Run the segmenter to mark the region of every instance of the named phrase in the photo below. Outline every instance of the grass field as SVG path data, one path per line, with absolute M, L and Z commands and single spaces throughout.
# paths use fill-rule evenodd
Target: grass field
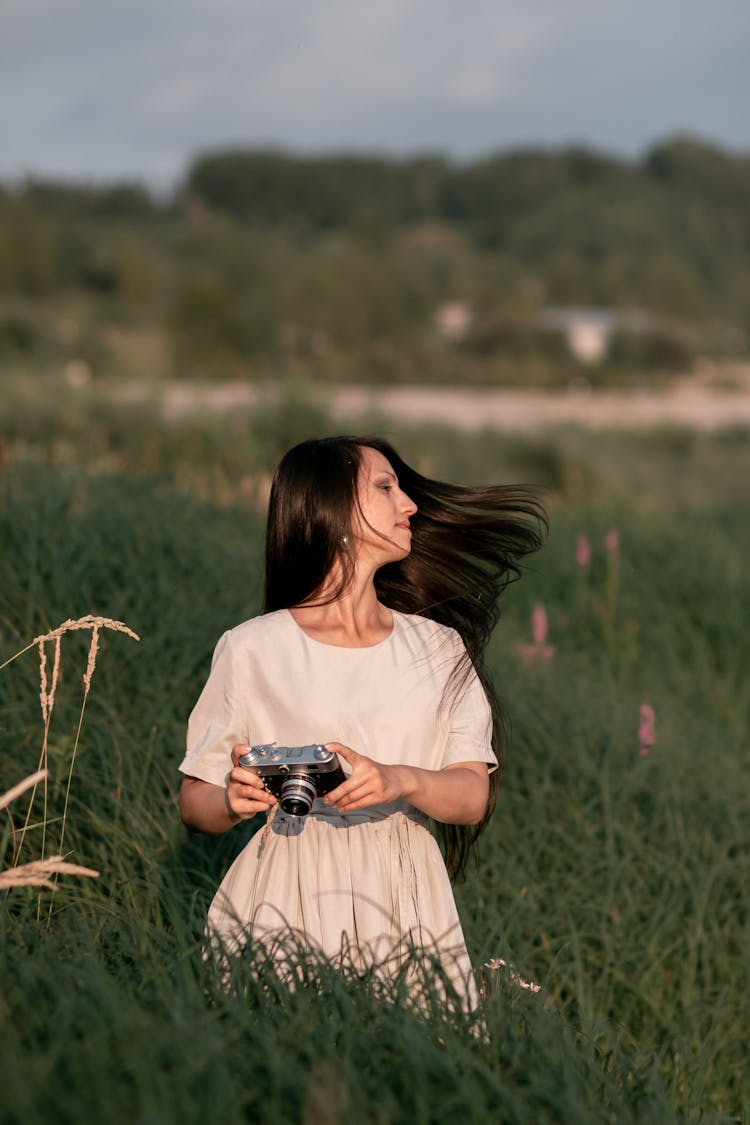
M 330 428 L 322 412 L 301 398 L 228 418 L 186 418 L 167 427 L 142 407 L 108 412 L 99 402 L 16 394 L 0 411 L 5 440 L 0 515 L 0 663 L 64 621 L 92 614 L 126 622 L 142 639 L 103 629 L 77 744 L 90 631 L 62 636 L 61 671 L 46 741 L 50 779 L 34 798 L 30 829 L 17 850 L 29 794 L 18 798 L 0 826 L 3 867 L 55 854 L 61 844 L 71 860 L 101 872 L 97 879 L 61 876 L 57 892 L 17 887 L 1 897 L 0 1116 L 4 1122 L 405 1121 L 599 1122 L 742 1121 L 750 1114 L 747 1037 L 750 1026 L 750 792 L 747 747 L 750 689 L 747 673 L 750 435 L 740 430 L 709 436 L 674 431 L 636 436 L 559 431 L 533 438 L 448 434 L 437 429 L 388 431 L 406 457 L 432 473 L 464 480 L 525 480 L 545 488 L 552 518 L 549 543 L 511 590 L 489 656 L 513 727 L 498 810 L 457 897 L 475 965 L 500 957 L 543 991 L 522 989 L 510 970 L 484 970 L 488 1039 L 470 1035 L 459 1017 L 418 1018 L 322 965 L 291 995 L 261 963 L 240 963 L 224 989 L 201 957 L 201 926 L 213 888 L 254 824 L 215 840 L 188 834 L 178 821 L 176 791 L 186 717 L 205 677 L 213 645 L 223 629 L 258 611 L 261 587 L 262 511 L 268 472 L 289 443 Z M 0 793 L 36 769 L 44 741 L 37 646 L 0 670 Z M 532 611 L 546 612 L 548 657 L 530 655 Z M 654 708 L 655 737 L 638 740 L 641 705 Z M 575 558 L 580 535 L 591 545 L 589 566 Z M 48 688 L 55 646 L 47 642 Z

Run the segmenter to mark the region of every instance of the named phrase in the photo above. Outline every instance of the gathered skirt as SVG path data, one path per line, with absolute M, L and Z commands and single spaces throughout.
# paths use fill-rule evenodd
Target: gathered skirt
M 373 810 L 344 814 L 318 802 L 307 817 L 288 816 L 277 807 L 264 826 L 240 853 L 223 880 L 208 911 L 207 930 L 213 946 L 229 954 L 240 954 L 250 938 L 282 951 L 290 936 L 339 966 L 374 972 L 383 980 L 396 979 L 406 969 L 416 994 L 424 990 L 426 976 L 445 1001 L 473 1013 L 478 1007 L 479 999 L 448 875 L 440 851 L 422 813 L 396 811 L 381 815 Z

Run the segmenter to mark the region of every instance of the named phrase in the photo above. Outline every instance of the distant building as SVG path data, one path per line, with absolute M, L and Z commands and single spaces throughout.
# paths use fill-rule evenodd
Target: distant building
M 544 310 L 540 318 L 541 325 L 545 328 L 561 332 L 564 336 L 572 354 L 580 361 L 584 363 L 594 364 L 602 361 L 607 355 L 611 336 L 619 324 L 619 315 L 612 310 L 596 308 L 574 307 L 551 307 Z
M 622 331 L 635 335 L 643 334 L 653 327 L 652 318 L 645 312 L 638 310 L 619 311 L 603 308 L 572 307 L 549 307 L 542 312 L 540 319 L 542 327 L 562 333 L 572 354 L 581 362 L 591 364 L 599 363 L 607 357 L 614 332 Z

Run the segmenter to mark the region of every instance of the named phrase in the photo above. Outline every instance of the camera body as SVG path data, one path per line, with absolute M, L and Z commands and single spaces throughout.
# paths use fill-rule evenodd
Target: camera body
M 322 744 L 288 747 L 273 743 L 252 746 L 248 752 L 240 756 L 239 763 L 242 767 L 252 770 L 262 779 L 267 789 L 277 798 L 282 809 L 286 814 L 304 816 L 308 814 L 315 798 L 330 792 L 346 779 L 337 755 L 329 750 Z

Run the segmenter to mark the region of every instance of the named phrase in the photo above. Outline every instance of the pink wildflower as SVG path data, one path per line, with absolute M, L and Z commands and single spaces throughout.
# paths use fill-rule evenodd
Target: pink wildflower
M 532 617 L 532 633 L 534 644 L 538 646 L 543 645 L 546 640 L 548 629 L 548 619 L 545 609 L 540 605 L 536 605 L 533 610 Z
M 541 992 L 542 985 L 526 980 L 517 973 L 513 966 L 508 964 L 506 960 L 502 958 L 492 958 L 489 962 L 485 963 L 485 968 L 496 971 L 505 969 L 508 973 L 510 980 L 520 988 L 535 993 Z
M 605 537 L 605 545 L 608 552 L 615 553 L 619 548 L 619 530 L 616 528 L 611 528 L 607 533 Z
M 640 706 L 639 713 L 639 728 L 638 732 L 639 748 L 639 752 L 641 756 L 648 756 L 655 743 L 655 714 L 654 709 L 649 703 L 645 703 Z
M 520 645 L 519 650 L 523 662 L 528 665 L 538 662 L 547 664 L 552 660 L 554 653 L 554 647 L 546 644 L 548 629 L 548 621 L 547 614 L 543 606 L 537 604 L 532 611 L 532 643 Z
M 582 569 L 586 569 L 590 566 L 591 558 L 591 550 L 589 540 L 585 534 L 578 534 L 576 544 L 576 561 L 578 566 Z

